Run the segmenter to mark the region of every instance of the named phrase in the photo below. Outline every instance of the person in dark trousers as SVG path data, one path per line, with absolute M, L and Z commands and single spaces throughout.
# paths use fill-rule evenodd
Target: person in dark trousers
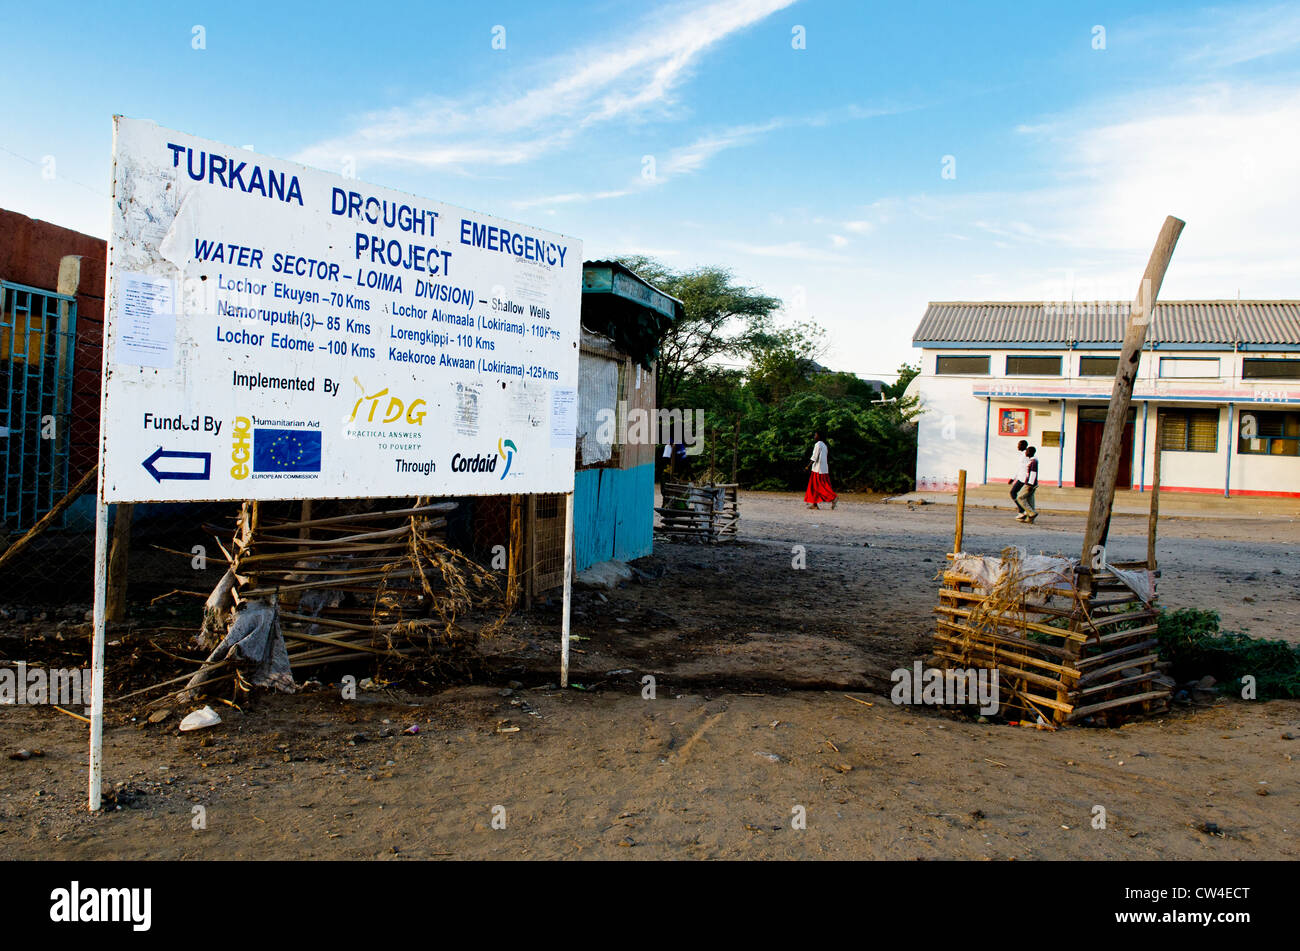
M 1018 465 L 1016 477 L 1011 482 L 1010 496 L 1018 511 L 1018 519 L 1025 513 L 1017 497 L 1025 483 L 1028 470 L 1028 459 L 1024 454 L 1029 445 L 1026 440 L 1021 439 L 1016 447 L 1021 454 Z
M 1038 514 L 1035 505 L 1035 495 L 1038 484 L 1038 475 L 1039 465 L 1036 455 L 1036 448 L 1031 446 L 1025 450 L 1025 456 L 1027 460 L 1027 469 L 1025 482 L 1017 499 L 1018 505 L 1023 505 L 1022 515 L 1017 516 L 1018 520 L 1028 523 L 1033 523 Z

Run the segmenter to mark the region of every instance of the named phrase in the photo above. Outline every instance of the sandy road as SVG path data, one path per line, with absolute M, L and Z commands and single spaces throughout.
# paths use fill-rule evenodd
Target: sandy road
M 1224 628 L 1300 643 L 1300 521 L 1300 517 L 1250 520 L 1162 518 L 1156 554 L 1162 575 L 1159 585 L 1161 603 L 1168 608 L 1197 607 L 1220 611 Z M 864 560 L 867 567 L 882 554 L 892 564 L 923 574 L 929 569 L 924 557 L 939 558 L 952 547 L 955 510 L 950 506 L 865 503 L 847 495 L 834 511 L 808 511 L 795 494 L 746 493 L 743 498 L 742 537 L 758 540 L 829 547 L 859 547 L 867 541 L 875 557 Z M 1021 545 L 1031 551 L 1079 557 L 1085 520 L 1083 514 L 1044 514 L 1031 526 L 1024 525 L 1004 510 L 968 507 L 965 522 L 965 549 L 993 555 L 1008 545 Z M 1113 519 L 1108 548 L 1113 560 L 1138 560 L 1146 557 L 1146 517 L 1118 515 Z
M 0 858 L 726 858 L 1067 859 L 1300 858 L 1300 703 L 1217 700 L 1116 729 L 1073 728 L 1051 733 L 974 721 L 957 713 L 891 704 L 881 689 L 890 671 L 928 653 L 936 573 L 951 540 L 951 508 L 883 505 L 850 498 L 834 512 L 808 512 L 794 496 L 745 494 L 741 544 L 711 547 L 663 543 L 647 567 L 655 580 L 575 598 L 574 682 L 587 689 L 557 690 L 556 607 L 514 618 L 493 649 L 487 682 L 428 694 L 397 687 L 346 701 L 329 685 L 295 696 L 255 694 L 206 734 L 177 734 L 175 720 L 146 726 L 131 708 L 113 708 L 106 734 L 106 784 L 123 807 L 94 816 L 84 813 L 85 733 L 80 724 L 46 707 L 0 707 L 4 746 L 43 749 L 45 756 L 19 762 L 0 757 Z M 1294 524 L 1223 525 L 1169 521 L 1161 545 L 1163 602 L 1217 608 L 1231 627 L 1297 637 L 1297 538 Z M 971 509 L 967 521 L 968 549 L 994 551 L 1013 542 L 1067 553 L 1077 546 L 1082 517 L 1045 517 L 1029 528 L 996 511 Z M 1119 518 L 1112 533 L 1118 558 L 1143 552 L 1145 527 Z M 805 546 L 806 568 L 792 566 L 795 545 Z M 654 699 L 644 695 L 644 676 L 657 678 Z M 202 807 L 207 828 L 194 829 L 195 807 Z

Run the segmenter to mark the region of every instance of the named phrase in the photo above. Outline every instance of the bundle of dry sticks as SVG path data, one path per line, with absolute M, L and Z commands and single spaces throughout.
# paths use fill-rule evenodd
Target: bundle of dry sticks
M 425 658 L 494 633 L 505 618 L 499 584 L 491 572 L 446 545 L 447 517 L 458 503 L 418 499 L 289 503 L 243 503 L 229 549 L 218 540 L 229 567 L 207 600 L 197 645 L 210 651 L 199 672 L 154 686 L 187 682 L 155 703 L 174 697 L 187 701 L 219 682 L 228 680 L 294 690 L 293 672 L 325 664 L 369 658 Z M 475 611 L 477 624 L 465 625 L 463 615 Z

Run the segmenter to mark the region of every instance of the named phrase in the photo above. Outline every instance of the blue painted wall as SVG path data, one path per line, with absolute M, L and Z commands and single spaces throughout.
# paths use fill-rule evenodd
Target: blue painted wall
M 594 564 L 612 559 L 626 561 L 652 554 L 653 541 L 654 463 L 650 463 L 630 469 L 588 469 L 575 472 L 574 521 L 575 570 L 580 571 Z

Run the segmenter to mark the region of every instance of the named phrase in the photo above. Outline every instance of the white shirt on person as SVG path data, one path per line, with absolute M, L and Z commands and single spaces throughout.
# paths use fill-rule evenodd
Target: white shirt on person
M 1015 481 L 1022 483 L 1028 482 L 1029 466 L 1030 458 L 1022 452 L 1019 461 L 1017 471 L 1015 477 Z
M 812 463 L 812 471 L 822 474 L 828 474 L 829 471 L 827 458 L 828 452 L 827 446 L 824 441 L 819 440 L 815 443 L 810 460 Z

